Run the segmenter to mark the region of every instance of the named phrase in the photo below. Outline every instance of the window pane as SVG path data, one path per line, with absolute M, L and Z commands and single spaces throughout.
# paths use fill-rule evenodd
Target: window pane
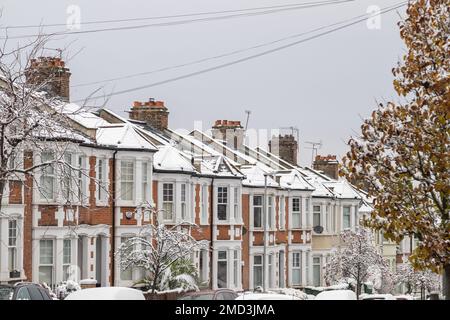
M 262 226 L 262 208 L 260 207 L 254 207 L 254 227 L 257 228 L 261 228 Z
M 295 228 L 300 228 L 301 226 L 301 217 L 299 212 L 293 212 L 292 215 L 292 219 L 293 219 L 292 223 L 292 227 Z
M 350 228 L 350 207 L 343 207 L 343 228 Z
M 169 202 L 165 202 L 167 203 L 163 203 L 163 216 L 165 220 L 172 220 L 173 218 L 173 204 Z
M 44 282 L 49 285 L 52 285 L 53 283 L 53 267 L 51 266 L 40 266 L 39 269 L 39 281 L 40 283 L 44 283 Z
M 218 268 L 217 273 L 217 284 L 219 288 L 226 288 L 227 286 L 227 261 L 219 260 L 217 264 Z M 220 257 L 220 253 L 219 251 L 219 255 Z M 226 256 L 226 251 L 225 254 Z
M 121 267 L 120 270 L 120 276 L 121 280 L 132 280 L 132 267 L 128 267 L 128 268 L 124 270 Z M 122 236 L 121 241 L 122 244 L 128 241 L 131 237 L 123 237 Z M 130 247 L 128 250 L 132 250 Z
M 295 285 L 300 285 L 301 283 L 301 269 L 293 269 L 292 272 L 292 284 Z
M 63 264 L 70 264 L 71 262 L 71 240 L 69 239 L 65 239 L 63 243 Z
M 40 264 L 53 264 L 53 240 L 40 240 Z
M 225 251 L 219 251 L 218 254 L 218 259 L 227 259 L 227 252 Z
M 227 206 L 224 204 L 218 204 L 217 208 L 218 210 L 218 220 L 226 220 L 227 218 Z

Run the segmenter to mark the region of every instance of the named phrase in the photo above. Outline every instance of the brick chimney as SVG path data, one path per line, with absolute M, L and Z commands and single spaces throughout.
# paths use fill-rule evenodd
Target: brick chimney
M 339 176 L 338 172 L 339 168 L 339 164 L 336 158 L 336 155 L 329 155 L 325 156 L 317 155 L 314 162 L 313 163 L 313 169 L 317 170 L 322 172 L 329 177 L 337 180 Z
M 169 113 L 167 108 L 165 106 L 163 101 L 156 101 L 151 97 L 148 102 L 144 102 L 134 101 L 133 106 L 129 112 L 129 118 L 133 120 L 138 120 L 146 122 L 149 125 L 158 130 L 163 131 L 168 128 L 168 117 Z
M 245 137 L 245 132 L 242 126 L 240 121 L 222 120 L 216 120 L 214 125 L 212 127 L 212 135 L 214 139 L 217 139 L 225 142 L 226 146 L 237 150 L 241 149 L 243 145 L 244 135 Z
M 285 135 L 281 135 L 272 137 L 272 138 L 269 142 L 269 151 L 277 156 L 283 160 L 293 165 L 297 166 L 298 143 L 293 134 L 287 134 Z
M 40 89 L 47 92 L 50 96 L 59 98 L 67 102 L 70 100 L 70 78 L 71 74 L 68 68 L 65 67 L 65 63 L 61 58 L 53 57 L 40 57 L 36 59 L 32 59 L 29 67 L 25 72 L 27 83 L 37 86 L 43 86 L 38 89 Z

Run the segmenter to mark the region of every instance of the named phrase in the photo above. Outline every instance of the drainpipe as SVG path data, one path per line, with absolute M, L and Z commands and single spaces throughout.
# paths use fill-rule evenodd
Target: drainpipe
M 115 255 L 116 241 L 115 236 L 116 224 L 115 220 L 116 196 L 116 155 L 118 151 L 119 150 L 115 150 L 113 154 L 112 171 L 112 201 L 111 205 L 112 213 L 112 229 L 111 233 L 112 241 L 111 243 L 112 249 L 111 249 L 113 254 L 112 257 L 111 283 L 112 286 L 116 285 L 115 284 L 115 268 L 116 270 Z
M 213 288 L 213 269 L 214 265 L 213 256 L 213 245 L 214 241 L 213 237 L 214 219 L 214 177 L 212 177 L 211 180 L 210 202 L 211 203 L 210 208 L 210 215 L 211 219 L 210 232 L 211 246 L 210 244 L 211 249 L 210 262 L 210 286 L 212 290 Z
M 264 174 L 264 202 L 263 219 L 264 229 L 263 240 L 264 244 L 263 249 L 263 292 L 267 292 L 267 280 L 266 282 L 267 268 L 267 210 L 267 174 Z

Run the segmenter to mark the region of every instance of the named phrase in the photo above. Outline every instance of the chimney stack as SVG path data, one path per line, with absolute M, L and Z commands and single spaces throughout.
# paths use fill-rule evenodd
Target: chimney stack
M 269 142 L 269 152 L 273 153 L 283 160 L 295 166 L 297 165 L 298 143 L 293 134 L 289 134 L 283 135 L 280 135 L 276 137 L 274 136 Z
M 129 118 L 133 120 L 137 120 L 145 122 L 152 127 L 160 131 L 163 131 L 168 128 L 168 117 L 169 113 L 167 108 L 165 106 L 163 101 L 156 101 L 152 97 L 146 102 L 134 101 L 133 106 L 129 112 Z
M 53 57 L 40 57 L 32 60 L 31 59 L 29 68 L 25 72 L 26 80 L 28 84 L 37 86 L 39 90 L 46 91 L 50 96 L 59 98 L 66 102 L 70 102 L 70 78 L 71 74 L 69 69 L 65 67 L 65 63 L 61 58 Z
M 313 163 L 313 169 L 320 171 L 322 171 L 324 174 L 333 179 L 338 179 L 339 175 L 338 170 L 339 172 L 339 163 L 338 163 L 336 155 L 331 155 L 325 156 L 317 155 L 314 162 Z
M 216 120 L 214 125 L 212 127 L 212 134 L 213 138 L 219 140 L 224 141 L 227 147 L 237 150 L 242 149 L 245 135 L 245 131 L 242 126 L 240 121 L 222 120 Z

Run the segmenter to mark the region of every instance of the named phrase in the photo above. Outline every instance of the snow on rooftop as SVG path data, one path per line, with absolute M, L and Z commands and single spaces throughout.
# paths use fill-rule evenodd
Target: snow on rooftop
M 288 172 L 284 173 L 280 173 L 276 174 L 280 177 L 280 186 L 284 188 L 290 189 L 303 190 L 314 190 L 314 187 L 303 178 L 300 173 L 296 170 L 291 170 Z
M 344 199 L 361 199 L 361 198 L 360 194 L 356 192 L 350 184 L 345 180 L 340 180 L 338 181 L 333 181 L 323 182 L 323 185 L 330 189 L 337 197 Z
M 118 148 L 127 149 L 141 149 L 156 150 L 155 146 L 148 141 L 139 134 L 135 129 L 132 124 L 127 123 L 123 124 L 116 124 L 99 127 L 96 134 L 96 140 L 99 145 L 114 146 Z
M 159 150 L 155 153 L 154 158 L 154 168 L 158 170 L 180 171 L 193 172 L 196 170 L 188 159 L 186 159 L 175 147 L 168 145 L 166 146 L 159 147 Z
M 109 123 L 100 117 L 89 111 L 85 108 L 73 103 L 68 103 L 62 106 L 62 112 L 67 114 L 67 116 L 78 123 L 86 128 L 90 129 L 94 129 L 100 126 L 108 125 Z
M 256 187 L 264 187 L 265 185 L 265 179 L 264 174 L 268 173 L 267 172 L 262 170 L 259 166 L 253 165 L 244 165 L 240 167 L 241 172 L 247 177 L 243 180 L 243 185 L 251 186 Z M 271 177 L 267 175 L 267 186 L 270 187 L 277 187 L 279 186 L 277 182 Z

